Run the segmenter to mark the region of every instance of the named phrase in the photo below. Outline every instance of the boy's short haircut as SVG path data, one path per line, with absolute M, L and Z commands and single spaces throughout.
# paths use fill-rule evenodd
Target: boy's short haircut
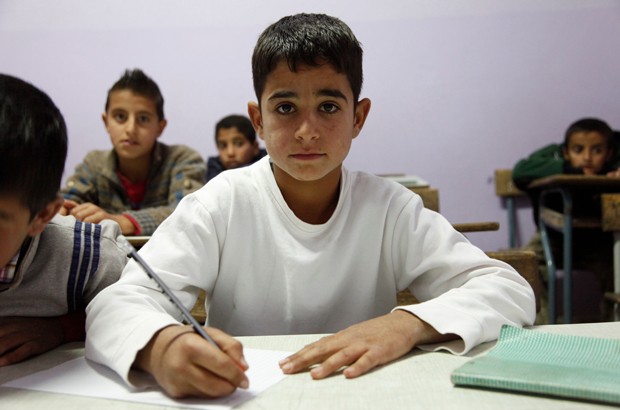
M 242 115 L 230 115 L 223 118 L 216 124 L 215 131 L 215 140 L 217 144 L 217 140 L 218 132 L 222 129 L 227 129 L 235 127 L 239 132 L 243 134 L 250 143 L 256 142 L 256 133 L 250 119 Z
M 49 96 L 31 84 L 12 76 L 0 74 L 0 194 L 17 197 L 29 210 L 31 219 L 57 196 L 60 188 L 67 152 L 68 145 L 66 124 L 61 113 Z
M 155 105 L 159 120 L 165 119 L 164 112 L 164 98 L 157 84 L 140 69 L 134 69 L 132 70 L 126 70 L 119 80 L 116 81 L 113 86 L 109 89 L 105 106 L 105 112 L 108 111 L 111 93 L 117 91 L 128 90 L 135 94 L 151 99 Z
M 580 132 L 596 132 L 602 135 L 606 141 L 607 145 L 613 147 L 614 144 L 612 140 L 613 132 L 609 125 L 604 121 L 597 118 L 584 118 L 574 122 L 570 125 L 565 133 L 564 146 L 568 148 L 569 141 L 573 134 Z
M 337 72 L 345 74 L 349 81 L 353 94 L 354 99 L 353 103 L 357 103 L 361 91 L 363 79 L 362 58 L 363 53 L 361 45 L 349 27 L 343 22 L 337 18 L 321 14 L 301 14 L 285 17 L 268 27 L 260 36 L 254 49 L 252 60 L 252 68 L 254 88 L 259 104 L 265 85 L 267 77 L 275 68 L 280 61 L 286 61 L 291 71 L 296 72 L 298 65 L 303 64 L 317 66 L 326 63 L 330 64 Z

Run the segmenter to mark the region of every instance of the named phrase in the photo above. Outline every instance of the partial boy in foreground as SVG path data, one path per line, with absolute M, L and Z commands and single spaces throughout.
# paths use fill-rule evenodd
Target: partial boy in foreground
M 508 265 L 487 257 L 438 214 L 424 208 L 420 197 L 398 184 L 369 174 L 349 171 L 342 166 L 354 138 L 358 136 L 370 109 L 370 99 L 359 99 L 362 82 L 362 48 L 348 26 L 336 18 L 323 15 L 303 14 L 282 18 L 264 31 L 255 46 L 252 62 L 254 86 L 259 103 L 250 103 L 247 111 L 270 156 L 247 167 L 225 172 L 185 199 L 140 252 L 189 308 L 202 288 L 207 291 L 208 331 L 222 349 L 215 348 L 179 321 L 180 314 L 150 282 L 137 263 L 130 262 L 119 281 L 98 296 L 88 307 L 87 357 L 110 366 L 127 381 L 136 381 L 133 372 L 139 369 L 149 372 L 170 396 L 221 396 L 248 385 L 242 347 L 231 335 L 336 333 L 308 346 L 279 363 L 286 374 L 310 369 L 312 378 L 322 379 L 346 366 L 344 377 L 357 377 L 375 367 L 401 357 L 417 346 L 461 337 L 456 353 L 468 352 L 474 345 L 497 338 L 501 326 L 531 324 L 535 315 L 534 293 L 526 281 Z M 421 304 L 396 307 L 396 292 L 409 287 Z
M 126 72 L 109 90 L 102 118 L 114 149 L 102 151 L 91 151 L 76 168 L 76 173 L 68 179 L 67 185 L 62 192 L 66 200 L 60 213 L 72 215 L 82 221 L 96 223 L 109 219 L 116 221 L 125 235 L 151 235 L 157 227 L 173 210 L 183 197 L 204 185 L 205 163 L 199 153 L 185 145 L 167 145 L 158 141 L 167 124 L 164 114 L 164 99 L 157 84 L 140 70 L 136 69 Z
M 0 353 L 0 366 L 11 364 L 52 349 L 62 343 L 84 339 L 85 308 L 97 292 L 117 280 L 127 260 L 125 254 L 115 243 L 115 239 L 120 233 L 118 226 L 110 221 L 100 225 L 79 222 L 73 217 L 55 215 L 64 202 L 58 193 L 67 151 L 66 127 L 62 115 L 48 96 L 30 84 L 11 76 L 0 74 Z
M 223 118 L 216 124 L 215 131 L 215 140 L 218 152 L 218 156 L 212 156 L 207 159 L 207 182 L 216 176 L 224 170 L 237 168 L 251 164 L 257 161 L 266 155 L 266 150 L 260 148 L 256 139 L 256 133 L 249 118 L 241 115 L 230 115 Z

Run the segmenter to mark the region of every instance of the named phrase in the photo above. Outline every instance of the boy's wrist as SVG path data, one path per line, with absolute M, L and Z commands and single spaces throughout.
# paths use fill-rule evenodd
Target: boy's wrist
M 121 228 L 121 232 L 125 235 L 140 235 L 141 231 L 139 223 L 132 217 L 128 214 L 121 214 L 115 219 Z
M 158 364 L 154 362 L 155 360 L 160 361 L 166 351 L 174 341 L 177 338 L 186 333 L 193 333 L 193 331 L 184 326 L 178 325 L 171 325 L 157 331 L 149 341 L 137 354 L 133 366 L 153 375 L 154 371 Z

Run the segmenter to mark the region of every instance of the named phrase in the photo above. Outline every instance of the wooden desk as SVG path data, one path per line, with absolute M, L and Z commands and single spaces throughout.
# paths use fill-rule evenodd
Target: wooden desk
M 136 248 L 137 249 L 141 248 L 150 238 L 150 236 L 126 236 L 126 238 L 130 244 Z
M 601 218 L 573 218 L 573 196 L 577 194 L 584 195 L 599 193 L 611 193 L 620 192 L 620 177 L 573 175 L 560 174 L 533 181 L 528 188 L 539 191 L 539 226 L 549 273 L 548 287 L 549 303 L 549 323 L 555 323 L 556 318 L 555 305 L 555 267 L 548 238 L 547 227 L 563 233 L 563 250 L 564 254 L 563 263 L 564 276 L 563 285 L 563 310 L 565 323 L 571 323 L 572 303 L 572 228 L 603 229 Z M 620 292 L 620 236 L 616 233 L 616 242 L 614 246 L 614 288 L 616 292 Z M 552 210 L 547 207 L 549 197 L 554 194 L 559 194 L 562 200 L 563 211 L 559 212 Z M 614 213 L 606 212 L 604 205 L 603 211 L 608 219 L 614 219 L 620 216 L 620 212 Z M 609 226 L 616 226 L 612 222 Z
M 455 229 L 456 230 L 462 233 L 474 232 L 491 231 L 495 231 L 499 230 L 499 222 L 488 221 L 490 222 L 482 222 L 460 223 L 456 223 L 452 224 Z
M 505 393 L 495 391 L 454 387 L 450 380 L 450 374 L 455 369 L 472 358 L 490 349 L 495 343 L 486 343 L 476 348 L 466 356 L 457 356 L 444 352 L 424 352 L 417 350 L 397 361 L 381 367 L 359 378 L 348 380 L 339 374 L 320 381 L 315 381 L 306 373 L 288 376 L 255 398 L 239 406 L 240 410 L 265 409 L 296 409 L 300 410 L 337 409 L 467 409 L 483 410 L 500 409 L 556 410 L 613 409 L 611 405 L 597 404 L 521 394 Z M 119 410 L 135 410 L 162 409 L 153 405 L 13 389 L 0 387 L 0 398 L 3 409 L 17 410 L 42 408 L 48 410 L 107 410 L 111 408 Z M 30 360 L 10 367 L 0 367 L 0 383 L 46 369 L 82 355 L 82 344 L 69 344 Z M 291 335 L 280 336 L 241 337 L 244 346 L 249 348 L 294 351 L 317 339 L 321 335 Z M 540 330 L 557 333 L 616 338 L 620 338 L 620 323 L 608 323 L 538 326 Z

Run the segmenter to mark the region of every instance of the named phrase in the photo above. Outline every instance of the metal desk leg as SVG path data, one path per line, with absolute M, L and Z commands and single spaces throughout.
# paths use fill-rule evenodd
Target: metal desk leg
M 563 283 L 563 311 L 564 323 L 567 324 L 572 322 L 572 215 L 572 197 L 569 195 L 565 195 L 563 191 L 564 203 L 564 223 L 563 232 L 564 236 L 563 245 L 564 258 L 563 269 L 564 274 Z
M 614 293 L 620 294 L 620 231 L 614 231 L 613 259 L 614 273 Z M 614 310 L 614 321 L 620 321 L 620 304 L 616 303 L 613 308 Z
M 561 194 L 563 201 L 563 224 L 562 228 L 563 240 L 563 270 L 564 274 L 563 285 L 563 313 L 564 323 L 571 323 L 572 319 L 572 216 L 572 196 L 569 191 L 561 190 L 556 191 Z M 556 272 L 550 245 L 546 224 L 541 216 L 539 222 L 542 242 L 548 269 L 548 294 L 549 304 L 548 309 L 549 323 L 555 323 L 556 317 Z M 544 192 L 540 194 L 539 209 L 539 215 L 543 214 L 545 203 L 544 199 L 549 192 Z
M 547 229 L 543 221 L 539 222 L 540 228 L 541 241 L 543 246 L 547 268 L 548 276 L 548 324 L 555 324 L 557 316 L 556 311 L 556 270 L 552 254 L 548 237 Z
M 509 248 L 516 248 L 516 227 L 515 204 L 515 197 L 507 197 L 506 202 L 508 214 L 509 240 Z

